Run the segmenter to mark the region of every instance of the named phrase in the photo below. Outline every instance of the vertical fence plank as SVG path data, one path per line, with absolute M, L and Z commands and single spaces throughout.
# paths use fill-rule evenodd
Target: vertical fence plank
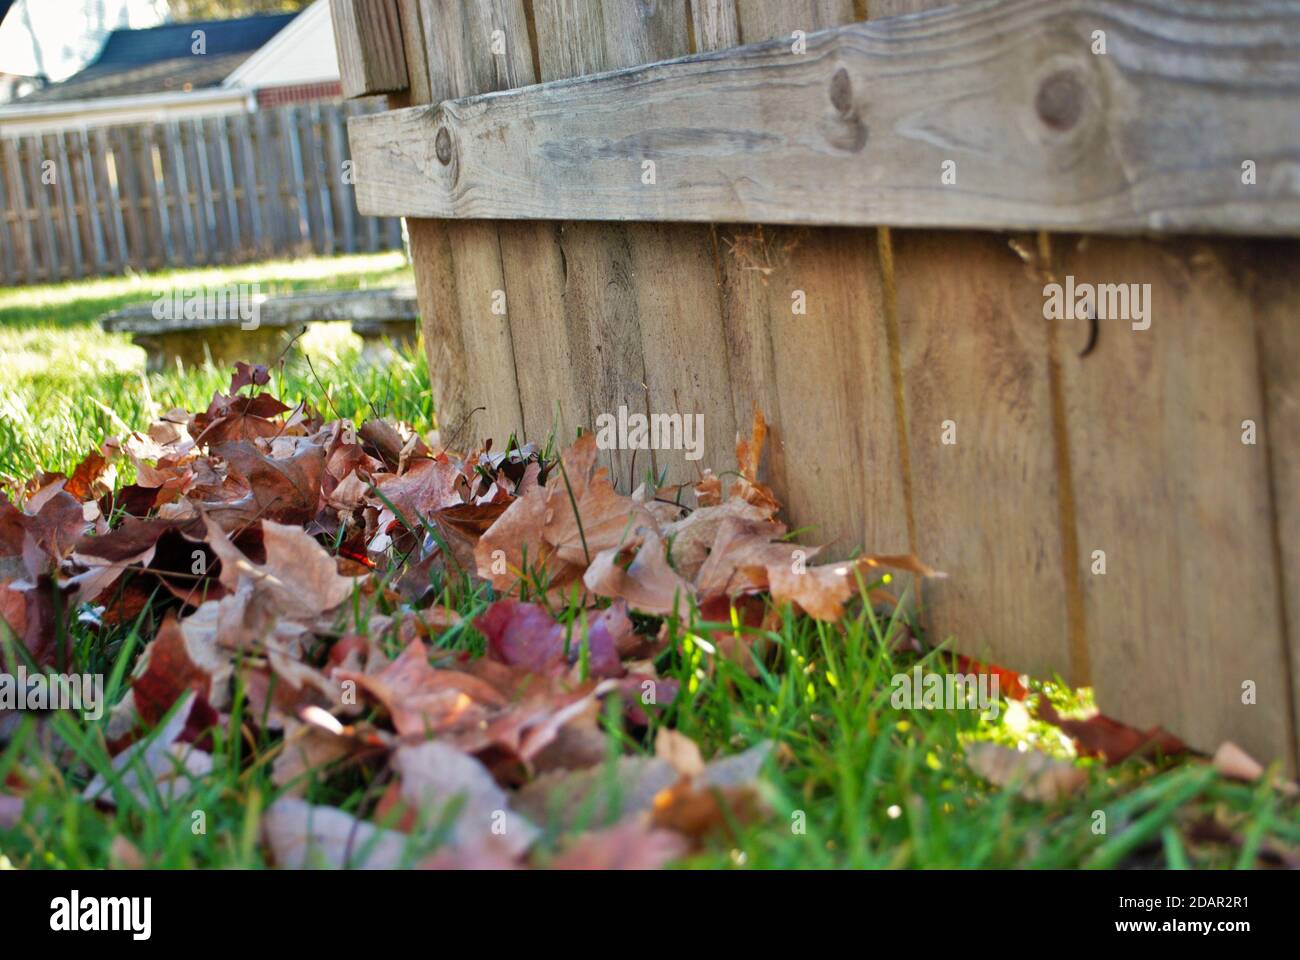
M 1060 480 L 1055 452 L 1048 330 L 1042 319 L 1042 279 L 996 234 L 894 230 L 891 236 L 904 403 L 919 554 L 945 570 L 949 577 L 925 585 L 926 617 L 935 642 L 953 639 L 961 651 L 1043 677 L 1059 671 L 1071 682 L 1087 682 L 1072 646 L 1058 502 Z
M 214 262 L 231 263 L 233 243 L 231 233 L 232 223 L 226 198 L 230 188 L 221 155 L 222 126 L 219 118 L 206 118 L 202 121 L 203 143 L 203 153 L 208 167 L 211 187 L 210 201 L 214 216 L 216 240 L 215 245 L 217 253 Z
M 62 264 L 56 234 L 55 218 L 52 214 L 51 201 L 54 192 L 51 185 L 40 183 L 36 191 L 36 204 L 46 255 L 46 268 L 45 277 L 50 282 L 56 282 L 62 274 Z M 38 165 L 43 165 L 46 155 L 43 148 L 37 153 Z M 42 140 L 38 137 L 31 137 L 34 146 L 42 147 Z
M 145 147 L 149 161 L 145 176 L 156 223 L 158 227 L 161 249 L 166 264 L 176 264 L 176 244 L 168 201 L 166 182 L 165 129 L 160 124 L 145 128 Z
M 231 145 L 232 127 L 231 118 L 225 116 L 216 119 L 215 123 L 225 204 L 228 235 L 228 257 L 236 261 L 242 259 L 241 252 L 243 248 L 237 198 L 238 189 Z
M 306 108 L 294 105 L 291 124 L 294 137 L 293 166 L 295 173 L 295 196 L 299 204 L 301 219 L 305 225 L 304 248 L 311 253 L 319 253 L 320 215 L 317 206 L 317 196 L 314 185 L 315 160 Z
M 249 226 L 249 241 L 243 252 L 243 258 L 250 259 L 256 256 L 262 248 L 263 238 L 263 226 L 259 190 L 257 163 L 254 158 L 254 130 L 247 113 L 236 114 L 234 125 L 234 135 L 239 146 L 240 160 L 243 178 L 242 194 L 245 202 L 246 220 Z
M 8 181 L 8 173 L 12 168 L 6 152 L 11 140 L 0 141 L 0 156 L 5 158 L 4 168 L 0 172 L 0 228 L 3 244 L 0 248 L 0 263 L 3 267 L 5 285 L 19 283 L 19 273 L 17 249 L 18 235 L 17 203 L 11 198 L 11 188 Z
M 284 221 L 284 207 L 280 198 L 285 185 L 280 173 L 278 160 L 280 152 L 276 147 L 276 135 L 278 124 L 272 124 L 277 114 L 267 111 L 260 111 L 256 116 L 256 121 L 261 187 L 262 206 L 266 220 L 266 247 L 264 253 L 279 249 L 285 242 L 287 226 Z
M 329 167 L 326 143 L 327 137 L 322 118 L 319 104 L 313 102 L 310 106 L 310 126 L 313 133 L 315 166 L 321 213 L 322 239 L 322 252 L 328 255 L 336 254 L 333 202 L 330 190 L 330 183 L 335 174 Z
M 105 171 L 106 203 L 108 207 L 108 214 L 107 218 L 113 234 L 116 251 L 116 267 L 119 272 L 125 270 L 129 266 L 130 262 L 122 203 L 120 180 L 123 164 L 126 158 L 117 150 L 110 148 L 104 128 L 96 128 L 94 137 L 98 154 L 102 157 Z
M 39 228 L 36 222 L 39 218 L 39 200 L 45 187 L 41 182 L 42 168 L 42 156 L 32 141 L 24 139 L 19 141 L 20 150 L 18 171 L 22 182 L 24 200 L 22 214 L 26 244 L 29 260 L 29 276 L 39 279 L 48 278 L 47 257 L 40 252 Z
M 184 122 L 180 130 L 182 149 L 189 187 L 192 192 L 195 221 L 195 237 L 199 260 L 202 264 L 212 262 L 211 249 L 215 244 L 215 219 L 213 214 L 211 181 L 205 155 L 201 120 L 192 118 Z
M 56 280 L 74 276 L 72 258 L 72 246 L 67 217 L 63 207 L 62 185 L 57 183 L 47 193 L 50 228 L 54 235 L 60 263 L 60 272 Z M 39 147 L 44 158 L 58 158 L 57 138 L 52 134 L 45 134 L 34 138 Z M 66 174 L 59 166 L 56 159 L 56 171 L 60 177 Z
M 346 140 L 344 115 L 341 110 L 335 109 L 328 112 L 325 119 L 328 130 L 329 162 L 330 167 L 329 182 L 337 201 L 337 208 L 343 233 L 343 250 L 350 254 L 356 252 L 356 214 L 354 186 L 344 179 L 345 152 L 343 146 Z M 355 178 L 348 176 L 349 181 Z
M 34 282 L 34 270 L 30 250 L 30 235 L 27 229 L 26 214 L 26 189 L 23 184 L 23 178 L 18 139 L 5 139 L 3 144 L 6 163 L 5 170 L 9 179 L 9 196 L 13 198 L 14 208 L 14 231 L 16 268 L 26 275 L 28 282 Z
M 37 141 L 31 138 L 22 138 L 22 168 L 25 174 L 25 184 L 29 207 L 26 218 L 31 250 L 37 277 L 48 281 L 52 276 L 52 256 L 47 244 L 42 223 L 42 205 L 48 205 L 49 185 L 45 183 L 44 160 Z
M 174 203 L 174 220 L 179 220 L 184 247 L 184 262 L 188 265 L 199 263 L 198 246 L 191 203 L 190 181 L 182 148 L 180 124 L 176 121 L 170 121 L 165 126 L 165 142 L 169 156 L 173 179 L 167 191 L 167 199 Z
M 468 447 L 489 436 L 502 446 L 513 432 L 544 438 L 543 409 L 537 412 L 537 425 L 526 422 L 520 407 L 518 382 L 514 373 L 513 316 L 534 316 L 526 286 L 505 279 L 504 266 L 515 258 L 504 253 L 502 225 L 492 222 L 473 223 L 412 219 L 407 221 L 431 372 L 436 385 L 440 425 Z M 424 50 L 410 64 L 412 94 L 434 100 L 476 94 L 530 83 L 535 79 L 523 6 L 516 0 L 477 0 L 471 4 L 440 0 L 422 3 Z M 388 218 L 377 225 L 385 247 L 400 245 L 400 223 Z M 494 55 L 490 47 L 493 30 L 501 30 L 506 43 L 504 54 Z M 563 354 L 563 344 L 551 342 L 545 348 Z M 534 330 L 529 342 L 541 345 L 544 337 Z M 423 82 L 424 75 L 438 75 L 431 87 Z M 558 266 L 558 254 L 552 251 L 550 261 Z M 473 339 L 473 349 L 467 349 L 466 336 Z M 505 298 L 503 314 L 497 292 Z
M 118 175 L 118 188 L 122 204 L 121 212 L 125 229 L 124 252 L 127 267 L 137 270 L 143 269 L 149 265 L 148 245 L 143 228 L 142 200 L 139 187 L 139 171 L 140 157 L 132 138 L 134 128 L 122 126 L 111 128 L 109 136 L 113 146 L 114 160 Z
M 1258 265 L 1241 262 L 1231 243 L 1089 237 L 1086 243 L 1061 250 L 1059 272 L 1081 284 L 1148 284 L 1147 329 L 1134 329 L 1129 319 L 1100 319 L 1096 347 L 1085 357 L 1068 350 L 1061 365 L 1077 502 L 1079 551 L 1090 653 L 1099 709 L 1143 729 L 1160 723 L 1197 747 L 1209 751 L 1228 738 L 1261 759 L 1286 756 L 1290 750 L 1290 694 L 1280 604 L 1266 440 L 1244 443 L 1242 420 L 1267 423 L 1260 349 L 1245 273 Z M 1097 550 L 1105 551 L 1105 574 L 1093 573 Z M 1245 703 L 1242 684 L 1252 683 L 1256 699 Z
M 288 169 L 290 176 L 295 209 L 290 222 L 294 225 L 299 249 L 310 249 L 311 235 L 301 140 L 298 127 L 299 111 L 295 106 L 288 106 L 281 114 Z
M 318 186 L 320 158 L 319 149 L 312 123 L 310 105 L 298 108 L 296 127 L 298 131 L 302 161 L 302 185 L 307 204 L 308 234 L 312 251 L 317 254 L 324 252 L 324 218 Z
M 74 175 L 69 161 L 66 137 L 62 131 L 57 134 L 59 195 L 70 246 L 70 261 L 73 277 L 80 279 L 84 274 L 82 254 L 83 250 L 77 212 L 77 203 L 74 188 Z
M 75 215 L 78 245 L 83 255 L 82 270 L 89 276 L 94 276 L 98 271 L 94 239 L 90 216 L 84 166 L 81 162 L 79 135 L 78 131 L 68 131 L 65 136 L 68 174 L 68 196 Z
M 1261 367 L 1265 420 L 1255 422 L 1259 437 L 1256 447 L 1271 467 L 1271 492 L 1274 516 L 1276 565 L 1280 571 L 1279 611 L 1288 638 L 1293 724 L 1292 739 L 1294 758 L 1291 770 L 1300 769 L 1300 496 L 1296 493 L 1300 467 L 1300 340 L 1300 325 L 1294 319 L 1295 304 L 1300 303 L 1300 278 L 1293 267 L 1300 255 L 1300 243 L 1291 240 L 1259 242 L 1242 252 L 1252 304 Z
M 83 185 L 83 193 L 91 246 L 94 252 L 94 265 L 96 274 L 103 272 L 109 267 L 109 261 L 102 212 L 99 201 L 99 191 L 96 173 L 97 164 L 91 154 L 89 129 L 83 129 L 75 134 L 80 160 L 80 179 Z
M 627 228 L 621 224 L 564 223 L 549 231 L 546 225 L 531 225 L 539 250 L 546 249 L 562 264 L 560 289 L 539 290 L 546 299 L 562 304 L 561 327 L 536 331 L 534 335 L 564 347 L 574 366 L 567 388 L 550 378 L 546 390 L 538 391 L 521 371 L 520 386 L 526 425 L 535 432 L 534 420 L 545 412 L 548 392 L 560 387 L 561 392 L 548 394 L 560 411 L 560 440 L 569 443 L 577 426 L 593 428 L 596 417 L 626 406 L 630 412 L 648 413 L 647 375 L 636 292 L 631 283 L 634 272 Z M 628 45 L 649 38 L 643 23 L 636 37 L 619 44 L 605 28 L 602 8 L 596 0 L 542 0 L 533 5 L 542 82 L 630 66 Z M 634 462 L 634 451 L 609 450 L 602 458 L 620 489 L 634 486 L 649 465 L 645 456 Z M 508 286 L 515 286 L 512 268 L 523 264 L 506 263 Z M 660 14 L 670 18 L 676 11 L 659 7 Z M 545 276 L 555 278 L 555 272 L 544 265 Z M 552 418 L 547 416 L 541 424 L 544 432 Z M 515 315 L 517 326 L 525 318 Z

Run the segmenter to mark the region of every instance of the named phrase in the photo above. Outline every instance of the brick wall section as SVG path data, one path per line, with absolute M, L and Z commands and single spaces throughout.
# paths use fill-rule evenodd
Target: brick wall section
M 330 81 L 317 83 L 291 85 L 259 89 L 256 94 L 259 109 L 324 99 L 337 99 L 341 97 L 341 87 L 339 81 Z

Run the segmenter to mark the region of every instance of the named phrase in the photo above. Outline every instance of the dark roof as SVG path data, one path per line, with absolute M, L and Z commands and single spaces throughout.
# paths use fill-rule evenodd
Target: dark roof
M 121 29 L 110 33 L 98 57 L 86 68 L 63 81 L 28 94 L 19 103 L 50 102 L 168 92 L 217 86 L 252 53 L 259 49 L 298 14 L 290 13 L 221 20 L 193 21 L 137 30 Z M 193 31 L 204 30 L 206 51 L 203 55 L 192 54 Z
M 207 56 L 217 56 L 233 53 L 251 53 L 267 42 L 297 15 L 292 13 L 221 20 L 197 21 L 167 24 L 152 28 L 136 30 L 114 30 L 91 67 L 116 65 L 127 67 L 191 56 L 194 30 L 204 30 Z

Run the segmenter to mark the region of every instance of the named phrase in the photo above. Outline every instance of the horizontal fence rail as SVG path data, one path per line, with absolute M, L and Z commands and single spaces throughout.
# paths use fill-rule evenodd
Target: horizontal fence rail
M 228 264 L 280 256 L 368 252 L 400 248 L 402 241 L 399 219 L 359 215 L 354 199 L 346 119 L 376 109 L 371 103 L 324 103 L 287 106 L 251 113 L 0 138 L 0 284 L 21 285 L 171 267 Z
M 941 17 L 860 23 L 789 37 L 356 118 L 349 125 L 358 176 L 358 207 L 370 214 L 460 218 L 729 222 L 1041 229 L 1115 233 L 1180 232 L 1294 235 L 1300 222 L 1293 172 L 1299 163 L 1293 124 L 1277 122 L 1300 104 L 1300 6 L 1228 6 L 1207 29 L 1202 12 L 1164 1 L 1137 6 L 1113 0 L 1008 0 L 958 7 Z

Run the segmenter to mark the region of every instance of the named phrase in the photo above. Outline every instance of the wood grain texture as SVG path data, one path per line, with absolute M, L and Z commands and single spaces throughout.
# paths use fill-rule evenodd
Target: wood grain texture
M 1110 0 L 1005 0 L 810 33 L 802 56 L 785 39 L 500 94 L 352 121 L 354 150 L 364 164 L 357 192 L 363 212 L 428 216 L 1004 227 L 1117 232 L 1160 231 L 1294 232 L 1300 224 L 1300 197 L 1288 184 L 1300 152 L 1293 127 L 1275 121 L 1300 103 L 1300 2 L 1220 8 L 1158 1 L 1136 8 Z M 591 19 L 565 13 L 567 45 L 541 54 L 570 71 L 591 70 L 599 57 L 578 55 Z M 640 182 L 643 160 L 655 161 L 659 178 L 652 189 Z M 1106 31 L 1107 54 L 1091 53 L 1092 31 Z M 1243 185 L 1241 164 L 1254 159 L 1258 183 Z M 941 182 L 945 161 L 955 163 L 956 183 Z M 446 131 L 442 161 L 433 144 Z
M 708 231 L 702 228 L 666 230 L 592 223 L 524 224 L 513 232 L 519 249 L 531 245 L 533 256 L 506 260 L 507 286 L 523 294 L 527 318 L 529 343 L 545 344 L 537 354 L 517 357 L 521 398 L 529 431 L 539 440 L 550 428 L 566 444 L 579 426 L 593 430 L 600 415 L 618 416 L 619 412 L 701 414 L 710 456 L 724 457 L 734 438 L 715 274 Z M 586 0 L 542 0 L 533 4 L 540 76 L 547 80 L 637 64 L 689 52 L 687 9 L 666 4 L 603 4 Z M 681 482 L 698 478 L 698 466 L 685 461 L 685 451 L 602 450 L 602 457 L 619 487 L 631 489 L 648 476 Z
M 508 308 L 497 223 L 407 218 L 407 229 L 439 422 L 444 441 L 471 447 L 490 437 L 499 450 L 513 432 L 523 432 L 509 315 L 495 312 L 499 290 Z M 412 84 L 404 99 L 413 102 L 462 96 L 533 81 L 524 13 L 520 0 L 403 0 L 401 10 L 403 37 L 420 39 L 418 47 L 407 44 Z
M 1242 420 L 1267 421 L 1255 322 L 1244 269 L 1231 248 L 1218 243 L 1091 238 L 1056 258 L 1060 272 L 1078 282 L 1150 284 L 1150 329 L 1136 330 L 1125 320 L 1101 320 L 1096 348 L 1084 358 L 1069 350 L 1062 359 L 1066 413 L 1073 463 L 1080 559 L 1090 654 L 1098 704 L 1103 711 L 1141 728 L 1162 724 L 1198 748 L 1211 751 L 1228 738 L 1258 757 L 1293 759 L 1291 695 L 1281 619 L 1267 446 L 1242 444 Z M 1257 704 L 1242 704 L 1242 683 L 1257 685 Z M 1092 573 L 1096 550 L 1105 551 L 1105 575 Z
M 329 0 L 342 92 L 345 99 L 403 90 L 408 86 L 406 61 L 396 0 Z
M 433 102 L 430 77 L 430 67 L 424 29 L 421 19 L 421 0 L 397 0 L 398 14 L 404 58 L 406 59 L 408 88 L 390 93 L 387 98 L 390 108 L 400 108 Z
M 573 442 L 579 428 L 591 425 L 589 405 L 574 368 L 574 357 L 586 348 L 571 346 L 566 320 L 565 286 L 567 265 L 559 234 L 562 225 L 548 222 L 498 221 L 502 265 L 508 297 L 508 314 L 513 338 L 527 349 L 517 350 L 515 371 L 526 438 L 542 445 L 552 432 L 562 448 Z
M 419 0 L 429 76 L 429 101 L 434 103 L 453 98 L 526 86 L 535 83 L 524 7 L 518 0 Z
M 924 12 L 954 5 L 957 0 L 870 0 L 869 7 L 871 19 L 880 19 Z
M 1247 274 L 1254 311 L 1266 419 L 1259 426 L 1269 464 L 1274 521 L 1276 564 L 1280 571 L 1279 615 L 1286 631 L 1286 650 L 1291 686 L 1292 711 L 1291 716 L 1297 767 L 1300 767 L 1300 324 L 1295 317 L 1300 298 L 1300 279 L 1294 267 L 1300 254 L 1300 244 L 1282 241 L 1255 244 L 1248 252 Z
M 776 343 L 772 335 L 772 317 L 790 309 L 789 289 L 773 285 L 768 276 L 783 262 L 783 252 L 794 237 L 780 228 L 772 228 L 720 225 L 713 230 L 713 248 L 720 284 L 722 315 L 733 417 L 739 431 L 748 434 L 755 409 L 762 413 L 771 426 L 771 436 L 760 467 L 760 479 L 774 489 L 779 499 L 787 499 L 791 481 L 782 438 L 786 421 L 776 380 Z M 771 258 L 763 258 L 763 250 L 772 251 Z M 734 458 L 724 461 L 731 467 Z
M 499 224 L 447 221 L 433 228 L 444 233 L 450 254 L 455 298 L 443 309 L 452 311 L 447 324 L 459 323 L 464 362 L 462 386 L 453 397 L 445 390 L 444 411 L 460 407 L 460 417 L 443 417 L 440 422 L 452 429 L 459 446 L 474 446 L 489 437 L 500 450 L 513 432 L 522 439 L 526 434 L 516 373 L 510 298 L 504 270 Z M 524 8 L 520 0 L 420 0 L 421 21 L 426 43 L 431 100 L 532 84 L 535 80 Z
M 861 548 L 871 552 L 909 552 L 909 543 L 898 440 L 895 428 L 889 349 L 881 281 L 873 231 L 816 229 L 796 234 L 780 268 L 770 276 L 767 322 L 773 347 L 773 373 L 780 414 L 775 434 L 786 469 L 786 501 L 792 525 L 808 529 L 810 542 L 827 544 L 827 556 L 845 557 Z M 794 313 L 792 293 L 806 298 L 806 313 Z
M 690 0 L 694 52 L 721 50 L 740 45 L 740 35 L 736 9 L 734 0 Z
M 880 270 L 875 255 L 875 231 L 822 228 L 729 227 L 721 231 L 720 259 L 735 414 L 739 428 L 747 430 L 756 405 L 773 425 L 765 475 L 785 502 L 792 525 L 809 528 L 810 541 L 827 543 L 826 556 L 845 556 L 859 549 L 908 552 L 909 546 L 898 440 L 894 426 L 893 397 Z M 745 0 L 734 5 L 738 42 L 792 41 L 797 30 L 806 34 L 846 24 L 863 14 L 846 0 Z
M 655 473 L 669 484 L 698 482 L 705 467 L 717 472 L 734 468 L 737 427 L 747 430 L 752 414 L 746 410 L 743 421 L 736 419 L 732 403 L 733 386 L 713 238 L 709 227 L 690 224 L 635 224 L 626 226 L 644 362 L 647 405 L 651 413 L 697 416 L 702 429 L 701 447 L 688 459 L 686 451 L 662 450 L 653 452 Z
M 792 44 L 797 30 L 805 35 L 867 19 L 864 13 L 851 0 L 760 0 L 735 0 L 738 35 L 740 44 L 750 44 L 779 39 L 785 41 L 788 49 Z
M 989 234 L 892 231 L 897 310 L 918 553 L 949 576 L 925 585 L 925 615 L 933 642 L 950 640 L 965 653 L 1040 676 L 1069 675 L 1071 665 L 1057 500 L 1058 494 L 1048 373 L 1048 330 L 1042 318 L 1042 282 L 1001 237 Z

